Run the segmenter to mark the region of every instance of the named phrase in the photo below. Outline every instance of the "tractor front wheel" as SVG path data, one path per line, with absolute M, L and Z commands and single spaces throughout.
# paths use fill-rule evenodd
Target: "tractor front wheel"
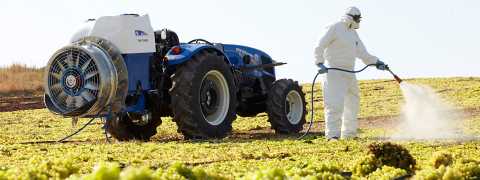
M 305 123 L 306 107 L 305 97 L 301 87 L 297 82 L 290 79 L 282 79 L 274 82 L 270 91 L 268 95 L 267 104 L 267 111 L 268 115 L 272 128 L 277 133 L 287 134 L 292 133 L 297 133 L 301 131 Z
M 170 90 L 170 94 L 172 98 L 171 108 L 173 113 L 173 119 L 176 123 L 180 132 L 188 139 L 221 138 L 225 137 L 232 129 L 232 123 L 236 116 L 236 108 L 237 104 L 236 93 L 233 75 L 228 64 L 224 61 L 224 57 L 213 51 L 203 51 L 193 56 L 188 62 L 177 67 L 176 71 L 172 76 L 173 85 Z

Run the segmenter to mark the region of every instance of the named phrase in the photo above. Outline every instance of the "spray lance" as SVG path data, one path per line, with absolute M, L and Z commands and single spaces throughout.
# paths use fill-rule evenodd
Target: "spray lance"
M 399 83 L 400 85 L 403 80 L 396 75 L 396 74 L 392 72 L 388 66 L 386 66 L 386 70 L 391 73 L 391 74 L 398 83 Z
M 320 72 L 318 72 L 315 76 L 312 83 L 311 90 L 311 112 L 310 123 L 308 128 L 303 135 L 298 138 L 299 139 L 301 139 L 307 135 L 311 129 L 313 124 L 314 118 L 314 97 L 313 99 L 314 93 L 314 88 L 315 82 Z M 371 66 L 376 66 L 376 64 L 369 64 L 359 70 L 349 70 L 338 68 L 327 68 L 328 72 L 330 70 L 342 71 L 343 72 L 352 73 L 354 74 L 359 73 Z M 387 64 L 385 67 L 385 70 L 389 72 L 399 84 L 403 81 L 403 80 L 394 73 L 393 72 L 389 67 Z

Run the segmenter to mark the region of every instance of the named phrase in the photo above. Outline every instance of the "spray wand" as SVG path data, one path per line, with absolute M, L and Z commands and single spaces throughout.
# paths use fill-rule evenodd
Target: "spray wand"
M 391 73 L 395 80 L 396 80 L 400 85 L 403 80 L 396 75 L 396 74 L 392 72 L 388 66 L 387 65 L 386 70 Z
M 297 139 L 301 139 L 307 135 L 311 129 L 313 125 L 314 119 L 314 97 L 313 99 L 314 93 L 314 88 L 315 82 L 320 72 L 318 72 L 315 76 L 312 83 L 311 90 L 311 112 L 310 123 L 308 128 L 303 135 L 302 135 Z M 338 68 L 327 68 L 327 70 L 335 70 L 350 73 L 359 73 L 371 66 L 376 66 L 376 64 L 369 64 L 359 70 L 349 70 Z M 400 84 L 403 80 L 394 73 L 392 72 L 388 66 L 386 66 L 385 69 L 386 70 L 393 76 L 396 81 Z

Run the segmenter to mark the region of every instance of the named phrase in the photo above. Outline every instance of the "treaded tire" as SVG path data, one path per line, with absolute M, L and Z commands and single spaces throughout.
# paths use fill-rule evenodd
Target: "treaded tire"
M 224 61 L 224 57 L 218 54 L 214 51 L 210 51 L 204 50 L 193 56 L 190 60 L 183 64 L 178 66 L 175 73 L 171 77 L 173 84 L 170 90 L 170 94 L 172 98 L 171 108 L 173 113 L 173 121 L 178 125 L 178 132 L 182 133 L 186 139 L 224 138 L 232 129 L 232 123 L 236 118 L 236 109 L 237 105 L 236 92 L 234 77 L 228 64 Z M 222 105 L 226 110 L 225 118 L 217 118 L 219 123 L 214 125 L 208 122 L 203 112 L 201 101 L 201 92 L 203 81 L 207 74 L 214 71 L 219 72 L 226 82 L 228 90 L 229 98 L 228 107 Z
M 106 130 L 111 136 L 120 141 L 136 140 L 147 141 L 154 135 L 157 133 L 156 129 L 161 123 L 161 118 L 154 118 L 149 122 L 145 125 L 141 126 L 133 123 L 129 117 L 125 114 L 117 118 L 108 119 L 106 122 Z
M 276 81 L 275 81 L 268 95 L 267 104 L 267 112 L 272 129 L 274 129 L 276 133 L 284 134 L 297 133 L 301 131 L 305 123 L 306 107 L 305 96 L 300 85 L 297 82 L 290 79 L 281 79 Z M 295 90 L 298 103 L 302 102 L 296 107 L 300 106 L 302 107 L 299 113 L 295 119 L 293 124 L 288 118 L 289 105 L 287 105 L 287 96 L 290 92 L 294 92 Z

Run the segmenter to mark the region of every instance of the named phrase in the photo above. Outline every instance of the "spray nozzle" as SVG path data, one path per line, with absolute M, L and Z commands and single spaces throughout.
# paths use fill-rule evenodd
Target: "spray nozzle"
M 387 66 L 386 70 L 391 73 L 395 80 L 400 84 L 403 80 L 390 70 L 391 69 L 387 67 L 389 66 Z
M 386 70 L 391 73 L 395 80 L 400 84 L 403 80 L 394 73 L 392 72 L 388 65 L 385 65 L 385 70 Z
M 402 83 L 403 80 L 394 73 L 393 74 L 392 70 L 389 69 L 391 68 L 387 66 L 389 65 L 385 65 L 385 70 L 389 72 L 390 72 L 390 75 L 391 73 L 394 79 L 395 77 L 395 81 L 399 82 L 398 83 L 398 84 Z
M 397 82 L 400 84 L 403 80 L 396 75 L 394 74 L 392 74 Z

